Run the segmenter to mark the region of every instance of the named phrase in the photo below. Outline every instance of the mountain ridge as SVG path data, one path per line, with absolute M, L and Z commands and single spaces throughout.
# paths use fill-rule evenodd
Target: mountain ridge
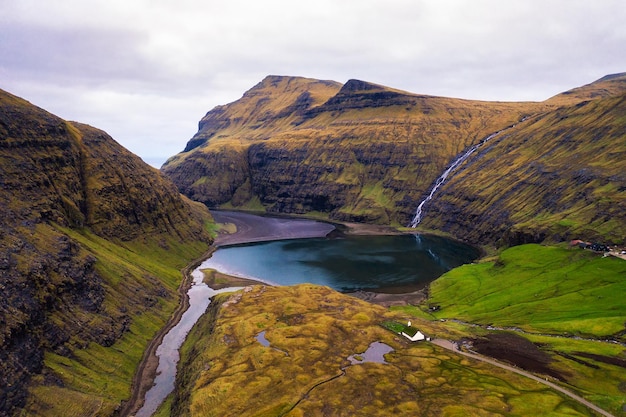
M 626 90 L 626 74 L 614 74 L 540 102 L 487 102 L 414 94 L 359 80 L 350 80 L 339 88 L 324 90 L 326 101 L 285 114 L 296 99 L 271 87 L 281 83 L 300 84 L 300 91 L 318 87 L 314 80 L 295 77 L 272 77 L 273 83 L 263 82 L 254 87 L 263 86 L 264 101 L 255 101 L 255 116 L 262 113 L 265 117 L 247 121 L 236 118 L 248 105 L 243 101 L 236 101 L 219 108 L 220 116 L 232 121 L 230 128 L 210 130 L 210 138 L 202 125 L 192 140 L 196 146 L 169 159 L 162 168 L 163 173 L 172 179 L 184 194 L 211 207 L 263 210 L 268 212 L 297 214 L 316 213 L 331 219 L 401 225 L 406 225 L 438 176 L 464 151 L 494 133 L 511 128 L 510 132 L 481 151 L 492 149 L 494 144 L 513 138 L 523 144 L 528 139 L 513 134 L 535 118 L 550 120 L 556 132 L 566 119 L 545 115 L 565 113 L 586 103 L 618 96 Z M 520 240 L 504 231 L 519 227 L 505 212 L 497 214 L 503 221 L 495 228 L 502 236 L 482 232 L 493 227 L 493 222 L 475 225 L 481 232 L 472 233 L 465 231 L 456 237 L 478 244 L 513 244 L 533 237 L 533 241 L 544 239 L 561 239 L 574 233 L 555 232 L 553 225 L 544 225 L 545 230 L 532 232 Z M 604 233 L 593 233 L 591 237 L 619 242 L 624 240 L 614 234 L 608 236 Z M 474 214 L 456 211 L 463 223 Z M 614 136 L 608 147 L 618 146 L 619 138 Z M 483 205 L 479 211 L 493 214 L 493 209 Z M 501 166 L 499 172 L 491 175 L 506 175 L 507 168 Z M 280 112 L 274 107 L 283 100 Z M 204 138 L 202 143 L 194 142 L 198 136 Z M 212 109 L 204 119 L 212 118 Z

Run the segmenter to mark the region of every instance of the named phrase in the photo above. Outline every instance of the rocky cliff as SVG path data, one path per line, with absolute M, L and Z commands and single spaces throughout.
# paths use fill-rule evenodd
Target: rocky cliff
M 350 80 L 344 85 L 293 77 L 270 76 L 249 91 L 238 101 L 212 110 L 202 120 L 199 131 L 182 153 L 171 158 L 161 170 L 175 182 L 183 193 L 210 206 L 244 207 L 259 202 L 269 212 L 294 213 L 322 212 L 333 219 L 402 224 L 408 223 L 416 206 L 430 184 L 456 154 L 495 131 L 510 125 L 543 106 L 531 103 L 489 103 L 418 95 L 358 80 Z
M 119 145 L 104 132 L 82 124 L 68 122 L 0 89 L 0 324 L 0 415 L 12 415 L 28 403 L 36 403 L 29 414 L 39 414 L 37 398 L 45 404 L 45 397 L 56 391 L 44 390 L 39 387 L 52 386 L 71 396 L 75 389 L 65 378 L 73 373 L 69 367 L 63 373 L 53 369 L 54 358 L 83 358 L 90 346 L 110 347 L 128 333 L 137 314 L 145 314 L 158 321 L 152 310 L 164 311 L 169 307 L 159 300 L 168 299 L 175 304 L 174 288 L 154 272 L 168 264 L 174 267 L 186 260 L 173 255 L 159 266 L 147 267 L 144 261 L 128 262 L 134 250 L 150 248 L 161 255 L 170 247 L 180 245 L 190 250 L 188 261 L 211 241 L 204 224 L 210 217 L 205 210 L 182 198 L 172 183 Z M 107 414 L 119 399 L 105 391 L 96 398 L 103 405 L 98 413 Z M 90 389 L 84 384 L 81 396 L 90 397 Z M 150 335 L 143 335 L 136 343 L 144 342 Z M 75 408 L 82 406 L 74 395 Z
M 332 219 L 407 225 L 441 173 L 462 153 L 499 130 L 507 130 L 461 166 L 451 182 L 437 192 L 433 203 L 426 207 L 427 219 L 419 227 L 442 230 L 475 243 L 515 243 L 582 236 L 617 242 L 624 241 L 626 221 L 622 215 L 625 161 L 622 152 L 625 135 L 622 101 L 626 86 L 624 74 L 614 74 L 539 103 L 484 102 L 418 95 L 352 79 L 343 85 L 293 77 L 268 77 L 237 101 L 210 111 L 200 123 L 199 130 L 183 152 L 171 158 L 161 169 L 187 196 L 213 207 L 251 208 L 283 213 L 320 213 Z M 316 100 L 303 100 L 309 90 Z M 603 212 L 604 221 L 596 219 Z

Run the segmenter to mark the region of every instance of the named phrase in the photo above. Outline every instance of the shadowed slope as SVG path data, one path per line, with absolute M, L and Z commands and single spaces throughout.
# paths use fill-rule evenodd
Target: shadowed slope
M 89 126 L 67 122 L 13 95 L 0 90 L 0 324 L 0 414 L 11 415 L 24 406 L 29 395 L 29 414 L 71 415 L 66 406 L 86 412 L 97 404 L 101 414 L 110 414 L 128 392 L 133 371 L 146 343 L 176 304 L 174 293 L 180 279 L 179 269 L 187 262 L 204 251 L 211 239 L 204 225 L 211 218 L 205 209 L 180 197 L 173 184 L 119 145 L 105 133 Z M 131 346 L 106 349 L 123 341 Z M 115 363 L 118 369 L 102 369 Z

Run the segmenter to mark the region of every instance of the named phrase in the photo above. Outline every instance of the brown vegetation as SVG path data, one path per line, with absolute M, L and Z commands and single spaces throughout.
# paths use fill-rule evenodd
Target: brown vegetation
M 204 252 L 211 240 L 204 223 L 211 220 L 206 209 L 180 196 L 172 183 L 119 145 L 104 132 L 82 124 L 67 122 L 19 98 L 0 90 L 0 415 L 13 415 L 27 404 L 30 414 L 68 414 L 57 406 L 67 401 L 73 409 L 84 410 L 95 408 L 104 414 L 111 413 L 127 393 L 137 357 L 156 327 L 173 308 L 177 278 L 172 277 L 189 258 Z M 99 370 L 97 381 L 82 381 L 74 375 L 84 365 L 91 373 L 97 370 L 94 364 L 106 357 L 109 363 L 123 362 L 119 348 L 109 349 L 125 337 L 133 342 L 120 369 Z M 144 314 L 154 323 L 138 328 L 136 319 Z M 105 392 L 99 383 L 109 387 Z

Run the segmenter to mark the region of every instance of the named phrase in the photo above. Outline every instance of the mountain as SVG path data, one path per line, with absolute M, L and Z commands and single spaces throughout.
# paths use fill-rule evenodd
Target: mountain
M 440 230 L 478 242 L 496 242 L 508 246 L 522 243 L 541 242 L 547 239 L 559 241 L 581 238 L 587 240 L 620 243 L 626 238 L 626 102 L 626 76 L 621 76 L 621 82 L 624 89 L 621 94 L 600 96 L 595 99 L 582 101 L 530 118 L 496 138 L 476 156 L 468 160 L 438 192 L 438 196 L 429 204 L 424 221 L 424 227 Z
M 83 124 L 66 121 L 0 89 L 0 338 L 0 415 L 13 415 L 25 407 L 28 415 L 69 415 L 69 409 L 101 415 L 111 414 L 127 396 L 135 368 L 148 342 L 165 321 L 178 302 L 176 290 L 181 277 L 179 270 L 188 262 L 205 251 L 212 240 L 205 225 L 212 220 L 206 208 L 181 196 L 174 185 L 157 171 L 123 148 L 104 132 Z
M 188 144 L 185 151 L 167 161 L 161 170 L 175 182 L 183 194 L 211 206 L 244 207 L 260 203 L 267 212 L 294 213 L 323 212 L 333 219 L 406 224 L 430 183 L 456 154 L 493 132 L 510 125 L 534 111 L 537 105 L 524 103 L 488 103 L 417 95 L 357 80 L 350 80 L 344 85 L 293 77 L 269 76 L 249 91 L 239 101 L 212 110 L 201 121 L 199 131 Z M 315 99 L 302 100 L 309 95 Z
M 579 87 L 577 87 L 557 95 L 549 99 L 547 102 L 559 104 L 575 104 L 582 101 L 609 97 L 623 94 L 626 89 L 626 73 L 616 73 L 607 75 L 589 84 Z
M 275 213 L 315 214 L 338 220 L 401 225 L 409 225 L 420 202 L 426 198 L 438 177 L 460 156 L 495 133 L 506 130 L 459 167 L 465 173 L 437 192 L 433 205 L 425 207 L 426 217 L 420 228 L 440 229 L 475 243 L 488 244 L 561 239 L 583 232 L 586 237 L 622 242 L 626 221 L 623 216 L 623 196 L 625 159 L 620 157 L 626 128 L 619 112 L 626 86 L 624 74 L 615 74 L 539 103 L 486 102 L 419 95 L 353 79 L 344 84 L 293 77 L 270 76 L 244 94 L 241 99 L 209 111 L 199 124 L 199 131 L 189 142 L 184 151 L 168 160 L 161 169 L 188 197 L 214 207 L 262 210 Z M 571 210 L 597 211 L 608 194 L 614 207 L 608 216 L 617 233 L 606 233 L 610 227 L 581 227 L 590 217 L 586 215 L 575 219 L 563 211 Z M 552 186 L 568 189 L 568 202 L 555 204 L 546 198 Z M 454 185 L 457 198 L 472 200 L 474 204 L 446 203 L 438 198 Z M 538 175 L 531 178 L 513 170 L 527 169 L 534 160 Z M 538 195 L 528 185 L 541 182 L 547 192 Z M 522 201 L 536 209 L 517 213 Z M 530 218 L 546 215 L 552 219 L 535 223 Z M 487 151 L 490 162 L 476 163 Z M 483 171 L 474 177 L 472 167 Z M 482 187 L 486 179 L 492 186 Z

